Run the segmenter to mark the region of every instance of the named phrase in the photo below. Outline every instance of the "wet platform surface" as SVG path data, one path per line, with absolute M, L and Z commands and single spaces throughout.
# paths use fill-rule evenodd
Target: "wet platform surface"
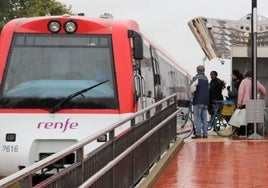
M 222 138 L 216 135 L 212 135 L 207 139 L 186 139 L 180 150 L 175 155 L 165 168 L 160 174 L 152 188 L 230 188 L 268 188 L 268 139 L 266 138 L 255 140 L 251 140 L 244 138 Z

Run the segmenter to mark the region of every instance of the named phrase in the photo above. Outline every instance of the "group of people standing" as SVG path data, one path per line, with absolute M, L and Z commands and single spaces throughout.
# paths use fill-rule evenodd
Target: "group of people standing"
M 190 89 L 193 99 L 194 120 L 196 125 L 196 134 L 191 138 L 207 138 L 208 135 L 207 130 L 207 112 L 212 115 L 215 104 L 215 101 L 223 100 L 224 98 L 222 92 L 225 87 L 225 82 L 217 77 L 218 75 L 216 71 L 211 71 L 210 73 L 211 81 L 209 82 L 207 77 L 205 74 L 205 68 L 202 64 L 196 67 L 197 74 L 193 77 Z M 239 109 L 245 108 L 246 102 L 252 98 L 251 94 L 252 72 L 249 70 L 245 71 L 244 76 L 237 70 L 232 70 L 232 78 L 233 84 L 232 91 L 230 86 L 227 87 L 228 94 L 228 98 L 234 102 Z M 264 86 L 257 80 L 257 90 L 259 99 L 264 99 L 266 94 L 266 90 Z M 236 134 L 241 135 L 245 134 L 245 128 L 241 127 Z

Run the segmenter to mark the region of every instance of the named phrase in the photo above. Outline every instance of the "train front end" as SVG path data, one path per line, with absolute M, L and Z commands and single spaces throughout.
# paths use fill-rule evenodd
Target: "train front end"
M 4 27 L 1 33 L 0 44 L 0 77 L 1 81 L 0 96 L 0 176 L 6 176 L 47 156 L 59 151 L 84 138 L 114 123 L 134 111 L 131 68 L 132 64 L 128 65 L 127 60 L 132 60 L 130 46 L 130 40 L 127 35 L 127 31 L 123 31 L 114 37 L 107 20 L 102 23 L 84 18 L 64 16 L 58 17 L 45 17 L 13 20 Z M 120 50 L 113 47 L 120 44 L 125 51 L 117 61 L 117 56 Z M 71 155 L 66 158 L 66 163 L 73 163 L 75 156 Z M 125 69 L 117 65 L 123 60 L 125 64 Z M 95 141 L 91 149 L 103 143 Z M 119 83 L 119 79 L 123 79 L 125 83 Z M 122 85 L 130 85 L 129 90 Z M 122 38 L 119 43 L 113 40 Z M 125 71 L 123 76 L 119 76 L 123 70 Z M 126 37 L 122 37 L 121 33 L 125 33 Z M 124 97 L 124 103 L 119 102 Z

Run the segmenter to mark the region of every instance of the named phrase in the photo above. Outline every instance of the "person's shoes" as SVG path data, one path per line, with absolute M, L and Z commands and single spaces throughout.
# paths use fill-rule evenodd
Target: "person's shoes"
M 203 138 L 208 138 L 207 134 L 206 137 L 204 134 Z
M 195 139 L 202 138 L 202 136 L 198 135 L 196 135 L 191 137 L 193 138 L 191 139 Z

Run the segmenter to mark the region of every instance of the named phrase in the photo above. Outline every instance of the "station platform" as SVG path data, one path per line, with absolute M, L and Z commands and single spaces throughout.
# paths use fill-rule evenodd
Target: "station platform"
M 158 173 L 152 171 L 153 178 L 148 178 L 149 183 L 145 186 L 156 188 L 196 188 L 245 188 L 268 188 L 267 177 L 268 179 L 268 138 L 264 137 L 262 139 L 252 140 L 245 138 L 223 138 L 213 134 L 214 135 L 209 135 L 207 139 L 202 138 L 198 139 L 193 139 L 189 138 L 184 140 L 179 140 L 174 145 L 175 148 L 170 150 L 169 157 L 162 159 L 167 161 L 163 168 L 154 168 Z M 160 164 L 165 162 L 161 161 Z

